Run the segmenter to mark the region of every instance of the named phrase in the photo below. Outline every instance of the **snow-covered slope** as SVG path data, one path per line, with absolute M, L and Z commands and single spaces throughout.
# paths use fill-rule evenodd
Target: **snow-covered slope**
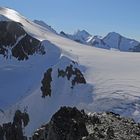
M 103 38 L 99 36 L 93 36 L 91 35 L 87 32 L 83 30 L 77 32 L 72 35 L 67 34 L 63 32 L 60 32 L 60 35 L 81 43 L 84 44 L 97 47 L 99 48 L 108 49 L 114 49 L 122 51 L 130 51 L 139 52 L 140 50 L 140 42 L 136 41 L 137 40 L 127 38 L 117 33 L 113 32 L 108 33 L 104 38 Z
M 41 44 L 44 48 L 46 53 L 44 55 L 36 54 L 30 56 L 29 59 L 22 61 L 17 60 L 13 57 L 6 59 L 1 55 L 0 60 L 0 109 L 0 124 L 11 121 L 17 108 L 18 109 L 27 111 L 30 117 L 30 121 L 28 125 L 25 129 L 26 134 L 31 135 L 34 130 L 49 120 L 51 116 L 60 106 L 64 105 L 75 106 L 86 109 L 88 111 L 113 111 L 122 115 L 128 116 L 132 117 L 138 121 L 140 121 L 140 75 L 139 77 L 140 66 L 139 62 L 140 58 L 140 54 L 136 53 L 124 52 L 102 49 L 81 44 L 66 38 L 64 38 L 48 30 L 44 30 L 44 28 L 34 23 L 22 16 L 14 10 L 6 8 L 0 8 L 0 14 L 13 21 L 20 22 L 27 34 L 40 41 Z M 51 96 L 46 96 L 42 99 L 42 93 L 41 86 L 46 83 L 42 82 L 45 75 L 49 77 L 47 81 L 47 85 L 45 90 L 51 92 Z M 68 67 L 72 67 L 70 74 L 67 70 Z M 48 69 L 51 69 L 51 74 L 47 74 Z M 86 82 L 82 82 L 84 78 Z M 106 42 L 109 39 L 105 38 Z

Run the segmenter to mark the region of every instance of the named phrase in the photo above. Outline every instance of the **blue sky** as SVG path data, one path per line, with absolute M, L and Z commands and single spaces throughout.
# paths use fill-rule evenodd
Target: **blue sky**
M 55 30 L 59 31 L 63 30 L 66 32 L 71 33 L 78 29 L 84 29 L 90 32 L 91 34 L 96 35 L 96 34 L 101 35 L 106 35 L 108 32 L 113 31 L 120 33 L 128 37 L 134 38 L 140 41 L 140 0 L 1 0 L 0 5 L 12 8 L 18 11 L 30 19 L 36 19 L 43 20 L 48 24 L 52 26 Z

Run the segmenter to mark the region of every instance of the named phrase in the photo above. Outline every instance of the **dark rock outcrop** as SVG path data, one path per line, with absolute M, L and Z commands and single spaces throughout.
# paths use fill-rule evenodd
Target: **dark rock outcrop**
M 15 115 L 13 119 L 13 124 L 22 126 L 22 123 L 25 128 L 28 124 L 29 122 L 29 115 L 25 112 L 23 113 L 19 110 L 18 109 L 15 113 Z
M 42 47 L 40 41 L 34 38 L 27 33 L 24 29 L 21 23 L 16 22 L 12 21 L 0 21 L 0 54 L 7 58 L 15 57 L 16 58 L 19 60 L 25 60 L 29 58 L 29 56 L 35 54 L 35 53 L 40 54 L 45 54 L 45 51 L 43 45 Z
M 139 123 L 135 123 L 134 120 L 127 118 L 122 117 L 112 112 L 102 113 L 95 113 L 88 115 L 82 110 L 80 111 L 74 107 L 75 108 L 67 107 L 61 107 L 59 111 L 55 113 L 48 124 L 43 126 L 35 132 L 32 138 L 34 140 L 139 140 L 140 138 L 140 125 Z
M 23 127 L 27 126 L 29 122 L 29 115 L 25 112 L 23 113 L 19 110 L 18 109 L 15 113 L 13 120 L 13 122 L 3 123 L 5 124 L 0 125 L 0 140 L 26 140 L 27 138 L 28 137 L 24 136 L 23 131 Z
M 61 31 L 60 34 L 61 35 L 68 37 L 68 35 L 63 31 Z
M 44 139 L 45 140 L 78 140 L 83 139 L 81 138 L 88 135 L 88 134 L 85 123 L 85 114 L 82 112 L 81 112 L 75 108 L 66 107 L 62 107 L 59 111 L 54 114 L 51 120 L 47 125 L 42 127 L 42 128 L 35 132 L 34 137 L 33 135 L 33 140 L 40 140 Z M 41 131 L 42 129 L 42 133 Z
M 73 61 L 72 60 L 68 66 L 67 65 L 65 69 L 61 69 L 57 68 L 56 71 L 57 69 L 57 77 L 52 77 L 52 71 L 55 70 L 55 67 L 49 68 L 44 74 L 43 78 L 41 82 L 42 85 L 41 86 L 42 97 L 45 98 L 47 96 L 51 96 L 52 92 L 51 82 L 54 81 L 54 82 L 56 81 L 52 79 L 55 78 L 53 79 L 57 78 L 59 79 L 60 77 L 65 78 L 66 76 L 66 80 L 71 82 L 71 84 L 70 88 L 74 88 L 75 85 L 80 84 L 86 84 L 86 81 L 80 69 L 76 66 L 73 64 L 77 64 L 77 63 Z
M 79 70 L 81 69 L 76 68 L 71 64 L 68 66 L 67 66 L 65 70 L 61 69 L 62 70 L 58 69 L 58 78 L 61 77 L 65 77 L 66 75 L 68 81 L 69 80 L 72 78 L 70 77 L 74 77 L 71 82 L 72 84 L 71 88 L 72 88 L 76 85 L 74 84 L 86 84 L 86 81 L 81 71 Z
M 52 72 L 52 68 L 50 68 L 47 70 L 48 71 L 44 73 L 44 76 L 41 82 L 42 84 L 41 89 L 42 93 L 42 97 L 45 98 L 45 96 L 51 96 L 51 86 L 52 78 L 51 74 Z

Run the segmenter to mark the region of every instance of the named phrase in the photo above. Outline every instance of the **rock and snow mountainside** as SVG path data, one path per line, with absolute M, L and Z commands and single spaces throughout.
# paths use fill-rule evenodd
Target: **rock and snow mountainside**
M 98 48 L 109 49 L 113 49 L 122 51 L 139 52 L 140 52 L 140 42 L 137 41 L 132 39 L 129 39 L 117 33 L 113 32 L 108 33 L 103 39 L 101 36 L 93 36 L 89 34 L 89 33 L 84 30 L 80 31 L 79 29 L 77 32 L 72 35 L 67 34 L 62 31 L 61 33 L 60 31 L 60 35 L 62 36 L 70 39 L 81 43 L 84 44 L 97 47 Z
M 0 21 L 0 54 L 4 56 L 4 57 L 8 59 L 10 57 L 14 57 L 20 60 L 28 59 L 30 55 L 32 55 L 36 53 L 41 54 L 43 55 L 45 52 L 43 46 L 41 46 L 40 41 L 34 38 L 28 34 L 27 34 L 23 28 L 21 23 L 16 22 L 12 21 Z
M 60 36 L 53 32 L 49 28 L 45 28 L 29 20 L 14 10 L 6 8 L 0 8 L 0 28 L 3 36 L 0 37 L 0 63 L 0 92 L 1 90 L 0 99 L 0 125 L 9 123 L 7 122 L 12 122 L 16 111 L 20 110 L 23 114 L 28 113 L 30 119 L 28 124 L 25 128 L 23 133 L 26 135 L 31 136 L 34 131 L 49 120 L 53 113 L 54 113 L 58 110 L 60 106 L 76 106 L 80 109 L 84 109 L 87 111 L 111 111 L 126 116 L 133 117 L 136 121 L 140 121 L 140 78 L 139 74 L 140 66 L 139 62 L 140 58 L 140 53 L 124 52 L 102 49 L 78 43 L 69 39 Z M 14 23 L 14 28 L 8 25 L 10 23 Z M 84 37 L 88 36 L 88 34 L 84 32 Z M 6 37 L 7 41 L 5 42 L 4 34 Z M 16 125 L 21 124 L 20 120 Z M 15 56 L 14 50 L 17 52 Z

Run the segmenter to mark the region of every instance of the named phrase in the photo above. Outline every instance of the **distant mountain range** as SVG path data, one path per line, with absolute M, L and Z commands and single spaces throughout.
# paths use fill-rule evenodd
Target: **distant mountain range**
M 127 38 L 119 34 L 120 33 L 112 32 L 108 33 L 105 37 L 97 36 L 99 35 L 94 36 L 88 33 L 87 31 L 83 30 L 79 30 L 73 34 L 66 34 L 65 32 L 61 31 L 60 34 L 62 36 L 78 42 L 84 44 L 92 46 L 99 48 L 108 49 L 113 49 L 122 51 L 139 52 L 140 50 L 140 42 L 136 41 L 137 40 Z
M 78 30 L 73 34 L 68 34 L 63 31 L 60 32 L 60 36 L 76 41 L 76 42 L 91 46 L 99 48 L 107 49 L 111 49 L 115 50 L 131 52 L 140 52 L 140 42 L 136 40 L 125 37 L 120 34 L 115 32 L 111 32 L 109 33 L 104 37 L 97 35 L 94 36 L 89 33 L 85 30 Z M 44 21 L 38 20 L 34 20 L 33 22 L 47 29 L 56 34 L 58 34 L 51 26 L 47 25 Z

